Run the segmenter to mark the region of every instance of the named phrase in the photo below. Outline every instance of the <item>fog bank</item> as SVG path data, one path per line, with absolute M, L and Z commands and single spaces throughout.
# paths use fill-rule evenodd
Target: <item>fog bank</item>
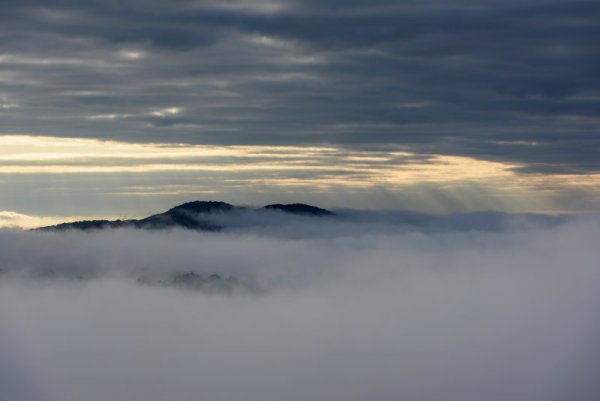
M 398 224 L 391 217 L 326 224 L 310 219 L 249 230 L 241 228 L 230 233 L 158 232 L 120 230 L 87 234 L 2 231 L 0 237 L 0 387 L 5 401 L 85 401 L 304 400 L 525 400 L 530 401 L 595 400 L 600 392 L 595 373 L 600 369 L 600 322 L 597 311 L 600 300 L 600 221 L 596 218 L 570 218 L 550 223 L 505 224 L 476 229 L 452 224 L 430 226 Z M 140 277 L 160 277 L 187 272 L 233 276 L 262 290 L 258 292 L 211 293 L 138 283 Z

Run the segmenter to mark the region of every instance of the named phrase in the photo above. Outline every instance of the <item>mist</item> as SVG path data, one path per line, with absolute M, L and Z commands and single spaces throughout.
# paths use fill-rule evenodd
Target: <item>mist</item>
M 597 308 L 600 303 L 600 217 L 520 216 L 489 214 L 434 216 L 389 212 L 382 213 L 341 211 L 342 219 L 323 219 L 248 214 L 225 223 L 231 216 L 215 216 L 231 228 L 222 232 L 118 230 L 87 233 L 0 230 L 0 387 L 3 401 L 136 401 L 243 400 L 247 401 L 364 400 L 526 400 L 530 401 L 597 400 L 600 389 L 596 376 L 600 368 L 600 321 Z M 246 290 L 219 292 L 168 285 L 167 276 L 189 273 L 237 278 Z

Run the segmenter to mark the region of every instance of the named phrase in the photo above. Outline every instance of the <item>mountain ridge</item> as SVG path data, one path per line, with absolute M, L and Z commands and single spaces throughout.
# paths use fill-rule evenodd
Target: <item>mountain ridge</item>
M 314 206 L 302 203 L 282 204 L 271 204 L 256 208 L 237 206 L 222 201 L 201 201 L 197 200 L 184 203 L 173 207 L 162 213 L 154 214 L 141 219 L 113 220 L 82 220 L 41 227 L 34 229 L 42 231 L 61 231 L 74 230 L 87 231 L 123 228 L 146 229 L 160 229 L 179 228 L 202 231 L 221 231 L 224 227 L 210 221 L 209 216 L 216 214 L 234 213 L 246 211 L 271 212 L 278 212 L 302 216 L 316 217 L 335 216 L 334 212 Z

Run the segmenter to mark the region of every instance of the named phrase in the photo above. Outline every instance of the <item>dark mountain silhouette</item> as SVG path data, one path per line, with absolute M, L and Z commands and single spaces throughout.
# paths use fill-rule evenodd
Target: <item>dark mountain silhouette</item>
M 275 210 L 284 211 L 282 212 L 297 214 L 302 215 L 325 216 L 333 216 L 334 213 L 325 209 L 305 204 L 296 203 L 294 204 L 273 204 L 265 206 L 264 205 L 264 209 Z
M 230 204 L 224 202 L 208 201 L 192 201 L 175 207 L 164 213 L 153 215 L 135 222 L 135 228 L 159 229 L 173 227 L 177 227 L 208 231 L 219 231 L 221 227 L 206 220 L 202 215 L 214 213 L 224 213 L 231 212 L 238 208 Z
M 237 209 L 243 209 L 227 203 L 218 201 L 191 201 L 172 208 L 165 213 L 191 212 L 196 213 L 228 212 Z
M 204 231 L 220 231 L 223 227 L 210 221 L 210 215 L 241 212 L 249 210 L 254 210 L 259 212 L 270 211 L 277 211 L 304 216 L 335 216 L 333 212 L 313 206 L 304 204 L 275 204 L 256 209 L 235 206 L 224 202 L 212 201 L 192 201 L 174 207 L 163 213 L 156 214 L 142 219 L 118 220 L 86 220 L 38 228 L 37 230 L 52 231 L 79 230 L 85 231 L 120 228 L 156 229 L 180 228 Z
M 38 228 L 34 230 L 52 231 L 75 230 L 93 230 L 108 229 L 126 227 L 135 227 L 136 220 L 116 220 L 112 221 L 108 220 L 85 220 L 81 221 L 67 223 L 63 223 L 56 225 Z

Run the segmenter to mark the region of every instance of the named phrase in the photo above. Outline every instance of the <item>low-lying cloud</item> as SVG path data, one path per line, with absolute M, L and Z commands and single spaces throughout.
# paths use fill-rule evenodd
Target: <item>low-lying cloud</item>
M 549 219 L 529 216 L 482 215 L 433 217 L 422 215 L 356 212 L 341 221 L 312 219 L 269 220 L 259 227 L 250 223 L 222 233 L 118 230 L 91 233 L 71 232 L 64 233 L 0 231 L 0 387 L 5 401 L 45 401 L 260 400 L 506 400 L 551 401 L 596 399 L 600 389 L 594 374 L 600 367 L 600 323 L 597 312 L 600 296 L 599 248 L 600 224 L 598 217 Z M 192 272 L 200 276 L 232 277 L 262 291 L 208 292 L 168 285 L 147 285 L 140 277 L 157 279 Z

